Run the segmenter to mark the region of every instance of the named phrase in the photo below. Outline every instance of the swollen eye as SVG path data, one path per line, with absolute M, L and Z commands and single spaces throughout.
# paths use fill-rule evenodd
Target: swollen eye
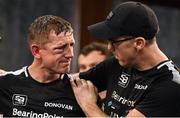
M 60 46 L 59 50 L 60 49 L 65 49 L 67 46 L 67 44 L 65 45 Z

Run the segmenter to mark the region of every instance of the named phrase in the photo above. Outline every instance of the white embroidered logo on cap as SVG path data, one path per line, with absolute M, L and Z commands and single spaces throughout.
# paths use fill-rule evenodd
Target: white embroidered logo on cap
M 114 15 L 112 11 L 111 11 L 107 17 L 106 19 L 109 20 L 111 19 L 113 15 Z

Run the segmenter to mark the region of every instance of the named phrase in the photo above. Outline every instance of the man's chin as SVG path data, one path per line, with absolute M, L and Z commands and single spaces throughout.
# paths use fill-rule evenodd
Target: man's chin
M 126 68 L 130 67 L 128 64 L 121 61 L 119 61 L 119 63 L 122 67 Z
M 59 69 L 58 73 L 61 74 L 69 73 L 70 72 L 70 68 L 69 67 L 65 67 L 67 68 L 61 69 L 63 68 Z
M 68 73 L 70 71 L 70 67 L 69 67 L 65 69 L 64 68 L 64 73 Z

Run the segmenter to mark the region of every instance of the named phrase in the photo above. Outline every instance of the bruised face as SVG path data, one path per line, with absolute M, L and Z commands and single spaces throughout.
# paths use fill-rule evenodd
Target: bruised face
M 86 71 L 95 66 L 101 62 L 106 59 L 106 55 L 104 55 L 100 52 L 102 51 L 97 51 L 95 50 L 91 52 L 87 55 L 80 54 L 78 60 L 79 71 L 82 72 Z
M 75 44 L 74 38 L 72 33 L 64 32 L 61 33 L 57 35 L 54 30 L 51 30 L 49 36 L 47 40 L 41 47 L 39 51 L 39 55 L 40 55 L 39 59 L 42 67 L 50 72 L 54 73 L 58 73 L 62 74 L 63 73 L 67 73 L 70 69 L 70 65 L 73 55 L 73 50 L 74 42 Z

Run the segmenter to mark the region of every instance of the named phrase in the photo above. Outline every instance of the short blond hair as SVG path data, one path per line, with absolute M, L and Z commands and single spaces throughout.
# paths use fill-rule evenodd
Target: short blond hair
M 49 34 L 51 30 L 54 30 L 57 35 L 60 33 L 65 31 L 65 33 L 68 32 L 72 33 L 73 31 L 73 30 L 70 23 L 64 19 L 60 17 L 51 15 L 43 15 L 45 16 L 41 16 L 34 20 L 30 26 L 28 30 L 28 40 L 29 44 L 34 43 L 40 43 L 40 44 L 44 41 L 42 40 L 48 39 Z

